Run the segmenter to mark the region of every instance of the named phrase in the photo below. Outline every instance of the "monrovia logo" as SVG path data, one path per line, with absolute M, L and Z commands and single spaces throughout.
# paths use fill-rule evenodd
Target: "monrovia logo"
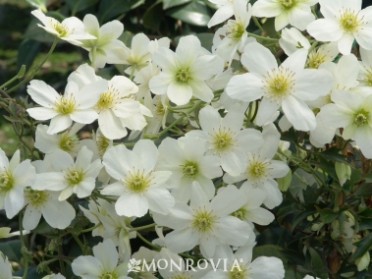
M 234 271 L 242 271 L 244 264 L 242 259 L 200 259 L 196 260 L 188 258 L 184 259 L 181 258 L 177 260 L 173 259 L 153 259 L 149 261 L 145 259 L 139 259 L 131 258 L 128 263 L 128 272 L 149 272 L 153 273 L 159 270 L 167 270 L 171 272 L 176 271 L 190 271 L 211 270 L 215 271 L 220 270 L 225 272 Z

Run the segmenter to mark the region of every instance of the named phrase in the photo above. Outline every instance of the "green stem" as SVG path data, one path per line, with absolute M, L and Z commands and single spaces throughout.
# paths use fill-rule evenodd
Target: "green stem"
M 259 35 L 256 35 L 258 34 L 248 32 L 248 35 L 254 38 L 265 41 L 274 42 L 276 43 L 278 40 L 277 38 L 272 38 Z
M 23 78 L 25 74 L 26 70 L 26 66 L 24 65 L 22 65 L 17 74 L 9 80 L 4 83 L 1 86 L 0 84 L 0 89 L 2 89 L 6 90 L 6 87 L 13 83 L 14 82 L 18 80 Z
M 19 83 L 8 90 L 8 92 L 12 92 L 17 89 L 22 85 L 30 81 L 36 74 L 39 70 L 49 58 L 55 49 L 59 40 L 57 37 L 56 37 L 53 42 L 51 47 L 46 55 L 38 65 L 34 67 L 30 67 L 32 68 L 27 72 L 25 79 Z
M 262 33 L 263 33 L 264 35 L 265 31 L 259 21 L 256 17 L 252 17 L 253 21 L 257 27 L 258 27 L 261 32 Z
M 18 220 L 19 226 L 20 238 L 22 247 L 21 252 L 22 250 L 22 254 L 24 261 L 24 270 L 22 278 L 25 279 L 27 278 L 29 266 L 29 262 L 28 247 L 27 241 L 23 233 L 23 225 L 22 227 L 23 221 L 23 213 L 20 213 L 19 216 Z
M 136 231 L 144 230 L 155 227 L 156 225 L 156 223 L 154 223 L 146 225 L 133 228 L 130 229 L 129 232 Z
M 155 245 L 149 241 L 139 233 L 137 231 L 137 236 L 146 244 L 150 247 L 156 250 L 156 251 L 160 251 L 162 249 L 159 246 Z

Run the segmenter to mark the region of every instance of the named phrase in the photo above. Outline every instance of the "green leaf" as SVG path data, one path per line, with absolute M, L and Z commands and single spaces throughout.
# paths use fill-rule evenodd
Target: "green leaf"
M 70 8 L 72 15 L 74 15 L 78 12 L 88 8 L 89 7 L 94 5 L 99 1 L 97 0 L 65 0 L 66 3 L 69 8 Z
M 328 274 L 327 268 L 325 262 L 326 264 L 326 262 L 316 250 L 310 247 L 309 248 L 310 258 L 310 262 L 312 269 L 316 275 L 322 278 L 326 278 Z
M 355 260 L 363 256 L 366 252 L 372 248 L 372 233 L 370 233 L 363 239 L 355 244 L 357 247 L 356 251 L 353 253 L 349 259 L 349 262 L 353 263 Z
M 20 240 L 16 239 L 18 240 L 10 240 L 6 242 L 2 243 L 0 243 L 0 251 L 7 256 L 10 261 L 15 261 L 19 262 L 21 258 L 21 244 Z
M 129 11 L 141 5 L 146 1 L 144 0 L 105 0 L 100 2 L 99 10 L 97 16 L 100 22 L 103 23 L 108 21 L 114 18 L 125 14 Z
M 338 212 L 334 212 L 333 210 L 327 208 L 319 211 L 320 216 L 320 220 L 324 223 L 327 224 L 333 222 L 339 215 L 339 213 Z
M 289 171 L 286 176 L 278 179 L 277 180 L 280 191 L 285 192 L 287 191 L 291 184 L 292 180 L 292 173 L 293 172 Z
M 372 196 L 372 183 L 365 183 L 361 185 L 355 193 L 355 195 L 363 197 L 367 197 Z
M 39 52 L 40 47 L 40 43 L 36 41 L 32 40 L 24 40 L 20 45 L 18 51 L 17 64 L 19 68 L 22 65 L 26 65 L 26 69 L 29 69 L 33 62 Z
M 163 0 L 163 9 L 166 10 L 164 9 L 169 9 L 169 8 L 177 6 L 190 2 L 192 0 Z
M 284 256 L 282 253 L 282 247 L 281 247 L 277 245 L 267 244 L 268 245 L 263 245 L 254 247 L 253 253 L 253 257 L 256 258 L 260 256 L 271 256 L 281 258 L 283 261 Z
M 157 2 L 150 6 L 146 11 L 143 16 L 143 25 L 147 28 L 154 31 L 158 31 L 161 23 L 162 19 L 159 18 L 159 15 L 163 14 L 163 10 L 161 5 L 161 1 L 157 1 Z
M 207 26 L 208 23 L 211 17 L 210 17 L 208 8 L 206 6 L 203 2 L 192 2 L 182 7 L 178 7 L 168 10 L 167 15 L 168 15 L 174 18 L 190 24 L 192 25 L 201 26 Z

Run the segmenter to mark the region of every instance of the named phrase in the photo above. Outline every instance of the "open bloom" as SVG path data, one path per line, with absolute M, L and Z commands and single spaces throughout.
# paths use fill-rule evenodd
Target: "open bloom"
M 256 123 L 261 126 L 271 122 L 280 107 L 290 123 L 293 125 L 296 130 L 308 131 L 314 129 L 316 125 L 315 115 L 308 106 L 306 102 L 315 100 L 320 97 L 327 95 L 332 85 L 332 77 L 326 70 L 314 69 L 304 69 L 307 55 L 307 51 L 303 49 L 297 51 L 291 55 L 279 66 L 273 54 L 266 48 L 258 43 L 250 43 L 245 48 L 241 61 L 244 66 L 249 70 L 249 73 L 234 76 L 227 85 L 226 90 L 227 94 L 232 98 L 247 102 L 253 101 L 262 97 L 256 118 Z
M 80 40 L 94 39 L 95 37 L 85 32 L 84 25 L 82 21 L 75 17 L 70 17 L 65 19 L 61 22 L 51 17 L 46 16 L 41 10 L 35 10 L 30 13 L 35 16 L 43 25 L 39 24 L 37 25 L 42 28 L 47 32 L 61 39 L 69 42 L 76 45 L 80 45 L 81 44 Z
M 64 95 L 58 94 L 56 90 L 41 80 L 32 80 L 27 88 L 27 92 L 35 102 L 42 106 L 27 109 L 27 111 L 32 118 L 43 121 L 51 119 L 49 127 L 47 131 L 50 134 L 55 134 L 69 128 L 73 122 L 84 124 L 89 124 L 98 118 L 98 114 L 92 109 L 98 100 L 100 91 L 101 93 L 106 87 L 106 82 L 102 81 L 94 82 L 80 89 L 77 83 L 73 81 L 69 81 L 66 87 Z
M 371 50 L 372 48 L 372 8 L 371 6 L 361 10 L 362 0 L 336 0 L 319 0 L 320 6 L 320 10 L 324 18 L 316 20 L 308 25 L 307 28 L 308 33 L 317 40 L 323 42 L 337 42 L 339 51 L 345 55 L 350 54 L 354 39 L 363 48 Z
M 118 215 L 130 217 L 140 217 L 146 214 L 149 210 L 165 214 L 174 206 L 174 199 L 167 188 L 167 181 L 171 174 L 169 171 L 154 171 L 158 160 L 158 151 L 154 143 L 148 140 L 139 140 L 131 152 L 123 145 L 119 145 L 108 149 L 103 157 L 103 163 L 110 176 L 117 180 L 117 181 L 103 188 L 102 194 L 107 195 L 111 195 L 119 197 L 115 204 L 115 208 Z
M 36 180 L 32 186 L 34 190 L 40 190 L 61 191 L 58 198 L 59 201 L 63 201 L 70 197 L 74 193 L 80 198 L 88 197 L 95 187 L 96 179 L 102 167 L 100 159 L 92 161 L 94 153 L 84 146 L 78 153 L 75 162 L 71 154 L 61 151 L 56 151 L 45 158 L 44 160 L 50 160 L 52 167 L 55 171 L 44 172 L 37 174 Z
M 214 96 L 212 91 L 206 83 L 207 80 L 222 72 L 223 68 L 223 62 L 219 57 L 209 54 L 206 49 L 202 48 L 200 41 L 196 36 L 190 35 L 181 38 L 175 52 L 167 48 L 160 47 L 153 57 L 153 62 L 161 68 L 161 73 L 153 77 L 149 83 L 149 87 L 154 94 L 162 95 L 166 94 L 170 100 L 177 105 L 184 105 L 188 103 L 193 96 L 205 102 L 210 102 Z
M 20 161 L 20 153 L 18 149 L 15 153 L 10 161 L 9 161 L 4 151 L 0 147 L 0 209 L 5 209 L 6 214 L 7 218 L 11 219 L 21 210 L 24 205 L 25 201 L 24 194 L 24 188 L 32 184 L 35 177 L 35 168 L 31 164 L 30 160 Z
M 97 279 L 109 278 L 118 279 L 127 279 L 127 263 L 119 263 L 119 255 L 117 251 L 115 246 L 111 240 L 105 240 L 93 247 L 93 256 L 79 256 L 73 261 L 71 266 L 74 274 L 82 278 Z
M 189 205 L 182 203 L 177 203 L 171 213 L 167 215 L 153 214 L 155 222 L 159 225 L 175 229 L 165 236 L 165 243 L 168 249 L 174 252 L 178 253 L 187 251 L 199 245 L 201 253 L 204 257 L 209 258 L 215 254 L 217 247 L 229 245 L 237 246 L 241 246 L 245 244 L 253 233 L 250 225 L 229 214 L 242 207 L 243 203 L 235 200 L 225 192 L 218 192 L 216 196 L 210 201 L 197 185 L 197 182 L 191 186 L 192 197 Z
M 88 40 L 82 40 L 80 46 L 88 51 L 90 60 L 93 66 L 97 68 L 103 68 L 106 63 L 113 64 L 118 61 L 118 57 L 116 54 L 118 49 L 123 49 L 125 46 L 123 42 L 118 39 L 123 32 L 124 28 L 123 24 L 119 20 L 114 20 L 106 23 L 100 27 L 97 19 L 93 14 L 88 14 L 83 18 L 84 27 L 87 33 L 91 35 L 92 39 Z
M 275 17 L 275 28 L 278 32 L 280 30 L 289 24 L 301 30 L 304 30 L 308 24 L 314 20 L 315 18 L 311 11 L 311 6 L 315 5 L 319 0 L 259 0 L 253 4 L 253 15 L 259 17 Z

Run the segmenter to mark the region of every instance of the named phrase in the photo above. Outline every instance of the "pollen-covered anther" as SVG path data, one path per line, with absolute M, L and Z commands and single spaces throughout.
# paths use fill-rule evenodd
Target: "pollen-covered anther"
M 289 10 L 296 6 L 296 4 L 299 2 L 296 0 L 279 0 L 280 5 L 281 5 L 284 9 Z
M 26 199 L 32 206 L 37 207 L 43 206 L 48 199 L 49 194 L 45 191 L 39 191 L 31 189 L 26 189 L 25 191 L 25 195 Z
M 361 127 L 366 125 L 369 124 L 369 118 L 370 116 L 369 112 L 363 109 L 360 110 L 354 114 L 353 122 L 357 127 Z
M 78 139 L 75 135 L 71 135 L 67 133 L 64 133 L 60 136 L 59 141 L 59 146 L 62 150 L 67 152 L 71 152 L 75 149 L 77 145 L 79 140 Z
M 11 172 L 7 171 L 4 171 L 0 172 L 0 193 L 3 192 L 7 192 L 11 190 L 14 186 L 14 178 Z
M 68 169 L 65 174 L 65 178 L 67 182 L 68 185 L 72 187 L 77 185 L 83 181 L 85 177 L 85 172 L 81 169 Z
M 212 212 L 205 209 L 201 209 L 196 211 L 193 216 L 192 227 L 196 230 L 201 233 L 207 233 L 212 231 L 216 222 L 216 217 Z
M 151 183 L 151 176 L 143 171 L 139 170 L 134 170 L 136 171 L 131 172 L 126 178 L 124 182 L 130 191 L 134 192 L 135 193 L 142 193 L 144 192 L 150 187 Z
M 318 69 L 320 65 L 327 61 L 327 58 L 325 54 L 314 51 L 309 54 L 307 64 L 308 67 L 314 69 Z
M 189 66 L 182 66 L 184 67 L 180 67 L 176 70 L 175 77 L 176 82 L 183 84 L 188 83 L 192 80 L 192 75 L 191 70 Z
M 74 98 L 62 96 L 56 103 L 55 107 L 55 111 L 62 115 L 68 115 L 74 112 L 76 107 L 76 103 Z
M 213 135 L 212 144 L 214 148 L 217 152 L 221 152 L 226 150 L 230 148 L 233 144 L 233 138 L 231 134 L 232 133 L 230 130 L 226 129 L 218 129 Z
M 339 14 L 341 14 L 339 18 L 339 23 L 344 31 L 351 33 L 353 33 L 359 31 L 360 27 L 363 25 L 362 18 L 359 17 L 357 12 L 350 9 L 345 9 Z
M 264 80 L 264 88 L 267 93 L 267 97 L 275 101 L 280 102 L 285 97 L 291 94 L 293 90 L 295 83 L 295 76 L 294 72 L 289 69 L 283 67 L 279 67 L 279 68 L 272 71 L 267 74 Z

